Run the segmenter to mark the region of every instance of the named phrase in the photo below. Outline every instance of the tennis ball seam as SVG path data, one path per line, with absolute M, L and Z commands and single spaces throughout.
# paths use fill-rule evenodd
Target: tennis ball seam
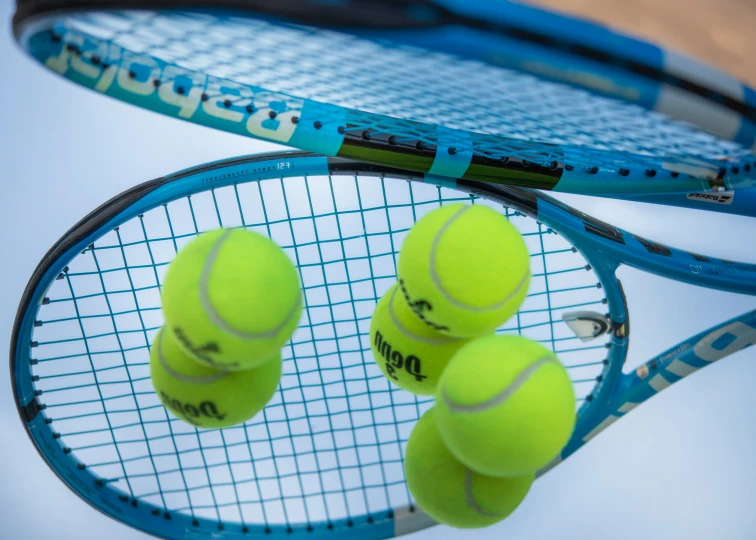
M 472 492 L 473 472 L 469 469 L 465 467 L 465 479 L 464 488 L 466 501 L 469 508 L 480 515 L 486 517 L 499 518 L 503 515 L 487 512 L 481 508 L 475 500 Z
M 456 413 L 478 413 L 498 406 L 502 404 L 524 384 L 528 381 L 531 377 L 541 366 L 552 363 L 558 363 L 558 361 L 552 357 L 544 357 L 539 359 L 521 372 L 510 385 L 506 387 L 500 392 L 489 399 L 480 403 L 469 405 L 459 404 L 454 402 L 443 389 L 441 393 L 445 403 L 451 412 Z
M 224 378 L 230 374 L 227 372 L 222 372 L 200 377 L 194 377 L 182 374 L 174 370 L 167 362 L 164 356 L 162 346 L 162 342 L 164 338 L 164 333 L 162 332 L 158 335 L 157 350 L 157 355 L 162 367 L 168 375 L 177 380 L 184 382 L 196 384 L 208 384 L 216 382 Z
M 264 332 L 247 332 L 234 328 L 225 321 L 215 309 L 210 301 L 208 290 L 209 286 L 210 272 L 215 261 L 217 259 L 220 248 L 225 240 L 231 235 L 233 229 L 228 229 L 223 232 L 220 237 L 215 243 L 207 257 L 202 270 L 199 287 L 199 297 L 203 308 L 209 316 L 213 324 L 225 332 L 241 339 L 250 340 L 275 338 L 282 329 L 290 322 L 292 318 L 299 310 L 301 302 L 301 295 L 297 295 L 297 300 L 279 325 L 268 331 Z
M 388 308 L 389 315 L 396 328 L 397 328 L 404 337 L 431 345 L 443 345 L 459 341 L 461 339 L 445 336 L 439 336 L 435 338 L 421 336 L 413 333 L 407 328 L 406 328 L 395 314 L 393 307 L 393 303 L 399 287 L 395 288 L 389 301 Z
M 429 267 L 431 279 L 436 287 L 448 302 L 460 309 L 481 313 L 489 311 L 495 311 L 505 306 L 510 300 L 516 296 L 529 281 L 531 274 L 529 267 L 517 286 L 503 299 L 499 302 L 491 306 L 485 307 L 480 307 L 467 305 L 453 297 L 449 292 L 445 290 L 436 271 L 436 253 L 441 237 L 462 214 L 472 208 L 472 206 L 467 206 L 460 209 L 443 224 L 434 238 L 430 250 Z

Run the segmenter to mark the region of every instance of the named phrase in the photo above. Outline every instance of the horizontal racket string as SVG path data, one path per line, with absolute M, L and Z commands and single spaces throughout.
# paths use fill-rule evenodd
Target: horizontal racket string
M 569 369 L 580 405 L 593 390 L 607 359 L 606 338 L 583 344 L 561 320 L 563 312 L 586 310 L 605 312 L 603 292 L 587 261 L 563 238 L 531 218 L 461 192 L 403 180 L 345 176 L 309 176 L 251 182 L 194 194 L 147 211 L 99 238 L 66 266 L 49 288 L 31 335 L 34 385 L 52 428 L 68 451 L 106 485 L 120 492 L 124 501 L 145 501 L 170 514 L 181 513 L 226 524 L 292 525 L 325 523 L 382 515 L 412 504 L 402 469 L 404 446 L 415 421 L 433 402 L 391 386 L 373 362 L 368 333 L 371 314 L 378 298 L 395 282 L 395 260 L 405 234 L 420 216 L 441 204 L 460 202 L 488 204 L 502 212 L 523 234 L 530 249 L 533 277 L 530 293 L 522 309 L 499 332 L 518 332 L 550 346 Z M 151 388 L 148 346 L 163 322 L 158 285 L 177 250 L 200 232 L 221 227 L 246 227 L 272 237 L 286 250 L 299 269 L 306 305 L 304 317 L 290 344 L 284 348 L 283 376 L 279 390 L 263 412 L 242 426 L 224 430 L 200 431 L 168 415 Z
M 518 159 L 548 167 L 557 160 L 592 173 L 599 168 L 611 170 L 625 176 L 634 170 L 651 178 L 661 169 L 710 177 L 723 167 L 736 167 L 732 174 L 747 174 L 756 164 L 750 151 L 737 144 L 714 137 L 689 125 L 627 103 L 601 97 L 561 84 L 548 82 L 526 74 L 444 54 L 374 42 L 334 32 L 271 24 L 260 20 L 188 13 L 115 12 L 71 14 L 60 18 L 42 48 L 61 49 L 60 59 L 74 53 L 74 79 L 102 77 L 97 86 L 102 92 L 103 67 L 124 66 L 141 95 L 151 85 L 173 87 L 187 106 L 177 115 L 189 118 L 201 103 L 209 103 L 221 117 L 236 125 L 227 128 L 234 132 L 255 115 L 261 132 L 287 143 L 297 121 L 312 123 L 316 131 L 338 127 L 341 134 L 379 138 L 384 135 L 398 145 L 408 142 L 431 147 L 450 146 L 454 152 L 469 152 L 489 160 Z M 320 107 L 311 119 L 302 98 L 352 109 L 348 114 L 331 107 Z M 434 125 L 472 133 L 472 137 L 439 134 Z M 68 60 L 46 61 L 54 69 L 68 69 Z M 576 149 L 565 157 L 555 145 Z M 180 66 L 184 71 L 170 70 L 169 66 Z

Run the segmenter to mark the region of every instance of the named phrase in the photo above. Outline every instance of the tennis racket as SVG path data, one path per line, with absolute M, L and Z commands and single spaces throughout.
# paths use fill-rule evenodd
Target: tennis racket
M 655 243 L 589 217 L 535 190 L 460 179 L 437 184 L 437 177 L 310 153 L 280 153 L 235 158 L 190 169 L 134 187 L 96 209 L 72 228 L 49 251 L 32 276 L 19 307 L 11 343 L 11 374 L 19 413 L 35 446 L 48 464 L 75 493 L 108 516 L 157 536 L 168 538 L 284 538 L 293 532 L 340 538 L 388 538 L 428 527 L 434 523 L 414 505 L 403 475 L 403 452 L 413 424 L 433 403 L 431 398 L 414 396 L 390 384 L 372 359 L 368 331 L 375 302 L 396 280 L 396 259 L 404 237 L 416 220 L 439 205 L 459 202 L 488 205 L 504 214 L 523 234 L 531 255 L 532 282 L 524 306 L 499 332 L 523 334 L 554 350 L 568 369 L 576 391 L 578 420 L 574 436 L 552 468 L 640 403 L 695 371 L 756 342 L 756 308 L 690 338 L 627 373 L 623 372 L 629 343 L 627 296 L 645 294 L 643 290 L 624 291 L 614 272 L 624 264 L 663 277 L 718 290 L 756 295 L 756 266 L 697 255 Z M 176 251 L 199 233 L 221 227 L 245 227 L 270 236 L 285 249 L 299 269 L 306 306 L 298 329 L 285 349 L 281 386 L 264 411 L 243 425 L 228 429 L 200 431 L 170 415 L 154 393 L 149 376 L 149 345 L 163 322 L 159 285 Z
M 585 193 L 749 215 L 756 215 L 756 92 L 728 76 L 679 55 L 585 22 L 502 1 L 470 2 L 463 0 L 348 0 L 344 2 L 236 0 L 209 3 L 198 0 L 19 0 L 14 25 L 19 44 L 47 68 L 81 85 L 135 105 L 225 131 L 285 144 L 296 148 L 430 174 L 576 193 Z

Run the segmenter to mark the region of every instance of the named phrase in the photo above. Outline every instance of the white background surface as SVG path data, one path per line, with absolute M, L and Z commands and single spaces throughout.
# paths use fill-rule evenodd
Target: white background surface
M 440 526 L 414 535 L 415 539 L 466 538 L 580 539 L 585 540 L 756 539 L 756 425 L 753 412 L 756 408 L 756 348 L 751 348 L 685 380 L 639 408 L 538 482 L 521 508 L 505 522 L 486 530 L 462 532 Z M 203 162 L 277 148 L 273 145 L 209 130 L 142 111 L 81 89 L 48 73 L 17 50 L 10 34 L 11 1 L 0 0 L 0 247 L 3 263 L 0 284 L 0 331 L 2 350 L 7 350 L 16 307 L 28 279 L 39 260 L 64 231 L 93 208 L 132 185 Z M 7 375 L 0 380 L 0 533 L 3 538 L 133 540 L 147 537 L 104 516 L 73 495 L 46 466 L 27 437 L 17 416 Z M 755 299 L 706 291 L 627 271 L 623 275 L 629 298 L 632 323 L 631 363 L 638 363 L 721 320 L 756 307 Z M 711 255 L 756 262 L 756 220 L 569 196 L 569 202 L 594 215 L 647 237 Z

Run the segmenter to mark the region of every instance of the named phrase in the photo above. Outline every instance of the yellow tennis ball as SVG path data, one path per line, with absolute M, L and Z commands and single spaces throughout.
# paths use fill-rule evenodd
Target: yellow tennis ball
M 489 526 L 506 518 L 519 506 L 529 491 L 534 479 L 534 473 L 512 478 L 499 478 L 482 475 L 471 470 L 458 461 L 444 445 L 436 426 L 434 409 L 430 409 L 419 419 L 410 436 L 405 453 L 405 477 L 411 493 L 421 509 L 438 522 L 458 528 L 479 528 Z M 486 444 L 485 434 L 478 437 L 478 444 Z
M 566 370 L 553 353 L 538 343 L 516 335 L 494 335 L 471 341 L 454 356 L 444 372 L 438 385 L 436 418 L 441 435 L 449 449 L 465 465 L 482 474 L 505 477 L 534 473 L 552 461 L 566 445 L 573 431 L 576 417 L 574 389 Z
M 204 234 L 183 247 L 169 267 L 164 280 L 162 291 L 163 309 L 167 327 L 183 349 L 198 362 L 217 369 L 238 370 L 253 368 L 280 354 L 280 350 L 296 329 L 302 309 L 302 301 L 297 270 L 283 251 L 268 238 L 259 234 L 239 229 L 227 230 L 221 229 Z
M 408 234 L 401 249 L 398 264 L 398 279 L 407 302 L 421 319 L 434 329 L 442 333 L 459 337 L 476 337 L 493 332 L 516 312 L 526 297 L 530 279 L 530 259 L 527 247 L 519 231 L 503 216 L 490 208 L 479 205 L 452 204 L 432 211 L 417 222 Z
M 380 300 L 377 305 L 371 320 L 370 335 L 372 351 L 375 361 L 385 376 L 398 386 L 413 393 L 421 395 L 433 395 L 442 372 L 453 355 L 469 340 L 451 337 L 434 331 L 416 316 L 405 302 L 398 285 L 394 285 Z
M 186 354 L 163 328 L 157 335 L 150 350 L 150 369 L 153 386 L 162 403 L 177 417 L 197 427 L 204 428 L 223 428 L 242 423 L 260 412 L 275 393 L 281 378 L 282 361 L 280 355 L 254 369 L 238 372 L 217 371 L 196 362 Z

